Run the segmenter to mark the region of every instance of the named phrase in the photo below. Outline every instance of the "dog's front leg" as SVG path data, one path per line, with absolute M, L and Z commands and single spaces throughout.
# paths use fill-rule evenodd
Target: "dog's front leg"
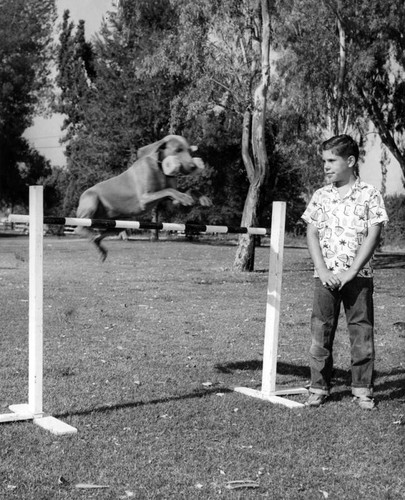
M 192 206 L 195 202 L 194 198 L 190 194 L 184 193 L 172 188 L 166 188 L 154 193 L 144 193 L 141 197 L 141 202 L 145 210 L 156 204 L 156 202 L 160 201 L 166 198 L 168 198 L 172 200 L 174 204 L 180 204 L 186 206 Z

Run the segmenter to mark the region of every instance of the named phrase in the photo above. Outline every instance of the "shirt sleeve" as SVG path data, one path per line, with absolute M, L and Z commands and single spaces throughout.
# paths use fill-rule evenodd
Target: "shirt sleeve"
M 369 210 L 367 223 L 368 227 L 382 223 L 385 226 L 389 220 L 382 195 L 378 190 L 374 189 L 371 193 L 369 205 Z
M 319 228 L 318 222 L 320 218 L 321 210 L 318 202 L 319 196 L 317 190 L 313 195 L 310 201 L 301 217 L 307 224 L 310 223 L 314 225 Z

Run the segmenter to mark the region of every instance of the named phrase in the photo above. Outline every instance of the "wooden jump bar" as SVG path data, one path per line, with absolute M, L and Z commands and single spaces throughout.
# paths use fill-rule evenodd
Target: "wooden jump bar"
M 126 220 L 112 220 L 65 217 L 44 216 L 43 220 L 44 224 L 91 227 L 101 229 L 117 229 L 150 230 L 155 229 L 165 231 L 172 231 L 196 233 L 250 234 L 255 235 L 270 235 L 270 228 L 248 227 L 238 227 L 218 225 L 192 224 L 187 223 L 183 224 L 179 223 L 162 223 L 146 222 Z M 10 214 L 9 217 L 9 222 L 16 223 L 30 223 L 30 215 Z

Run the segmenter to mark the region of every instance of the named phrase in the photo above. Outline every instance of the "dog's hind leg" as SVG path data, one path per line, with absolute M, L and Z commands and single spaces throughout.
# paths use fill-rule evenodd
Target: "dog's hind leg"
M 80 198 L 77 210 L 77 218 L 95 218 L 96 213 L 98 212 L 99 204 L 99 199 L 97 193 L 90 188 L 83 193 Z M 106 234 L 95 233 L 94 230 L 80 226 L 75 229 L 76 234 L 84 236 L 94 243 L 100 255 L 102 262 L 105 261 L 108 253 L 107 249 L 100 242 L 105 238 Z
M 97 249 L 99 251 L 101 258 L 102 263 L 106 260 L 108 253 L 107 249 L 101 244 L 101 242 L 105 237 L 106 235 L 101 233 L 101 234 L 96 235 L 92 240 L 92 242 L 96 245 Z
M 87 238 L 91 243 L 94 243 L 100 255 L 101 261 L 103 262 L 106 260 L 108 253 L 107 249 L 100 243 L 107 235 L 102 233 L 97 233 L 93 230 L 89 229 L 86 227 L 76 227 L 74 232 L 79 236 Z

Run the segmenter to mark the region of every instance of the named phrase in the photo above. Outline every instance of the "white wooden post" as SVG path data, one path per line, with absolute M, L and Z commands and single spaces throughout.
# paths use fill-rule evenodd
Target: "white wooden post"
M 277 352 L 278 346 L 281 292 L 284 250 L 284 234 L 286 211 L 286 202 L 274 202 L 273 207 L 270 246 L 269 266 L 267 296 L 265 327 L 265 333 L 263 353 L 262 384 L 262 390 L 263 394 L 270 395 L 275 393 L 276 387 Z
M 236 387 L 234 390 L 250 396 L 258 398 L 274 403 L 279 403 L 294 408 L 303 406 L 303 404 L 278 396 L 288 394 L 306 394 L 307 390 L 302 388 L 276 389 L 276 382 L 277 360 L 279 329 L 281 298 L 282 272 L 283 268 L 284 238 L 286 211 L 286 202 L 273 202 L 270 247 L 269 267 L 266 309 L 265 332 L 263 352 L 262 383 L 261 391 L 256 390 L 244 387 Z
M 43 396 L 43 186 L 30 186 L 29 209 L 30 216 L 29 231 L 29 345 L 29 408 L 34 418 L 43 417 L 43 412 L 42 404 Z
M 77 429 L 51 416 L 45 416 L 42 409 L 43 399 L 43 216 L 43 186 L 30 186 L 29 191 L 29 311 L 29 357 L 28 404 L 18 404 L 8 406 L 12 413 L 0 415 L 0 423 L 6 422 L 33 419 L 34 423 L 51 432 L 58 435 L 72 434 L 76 433 Z

